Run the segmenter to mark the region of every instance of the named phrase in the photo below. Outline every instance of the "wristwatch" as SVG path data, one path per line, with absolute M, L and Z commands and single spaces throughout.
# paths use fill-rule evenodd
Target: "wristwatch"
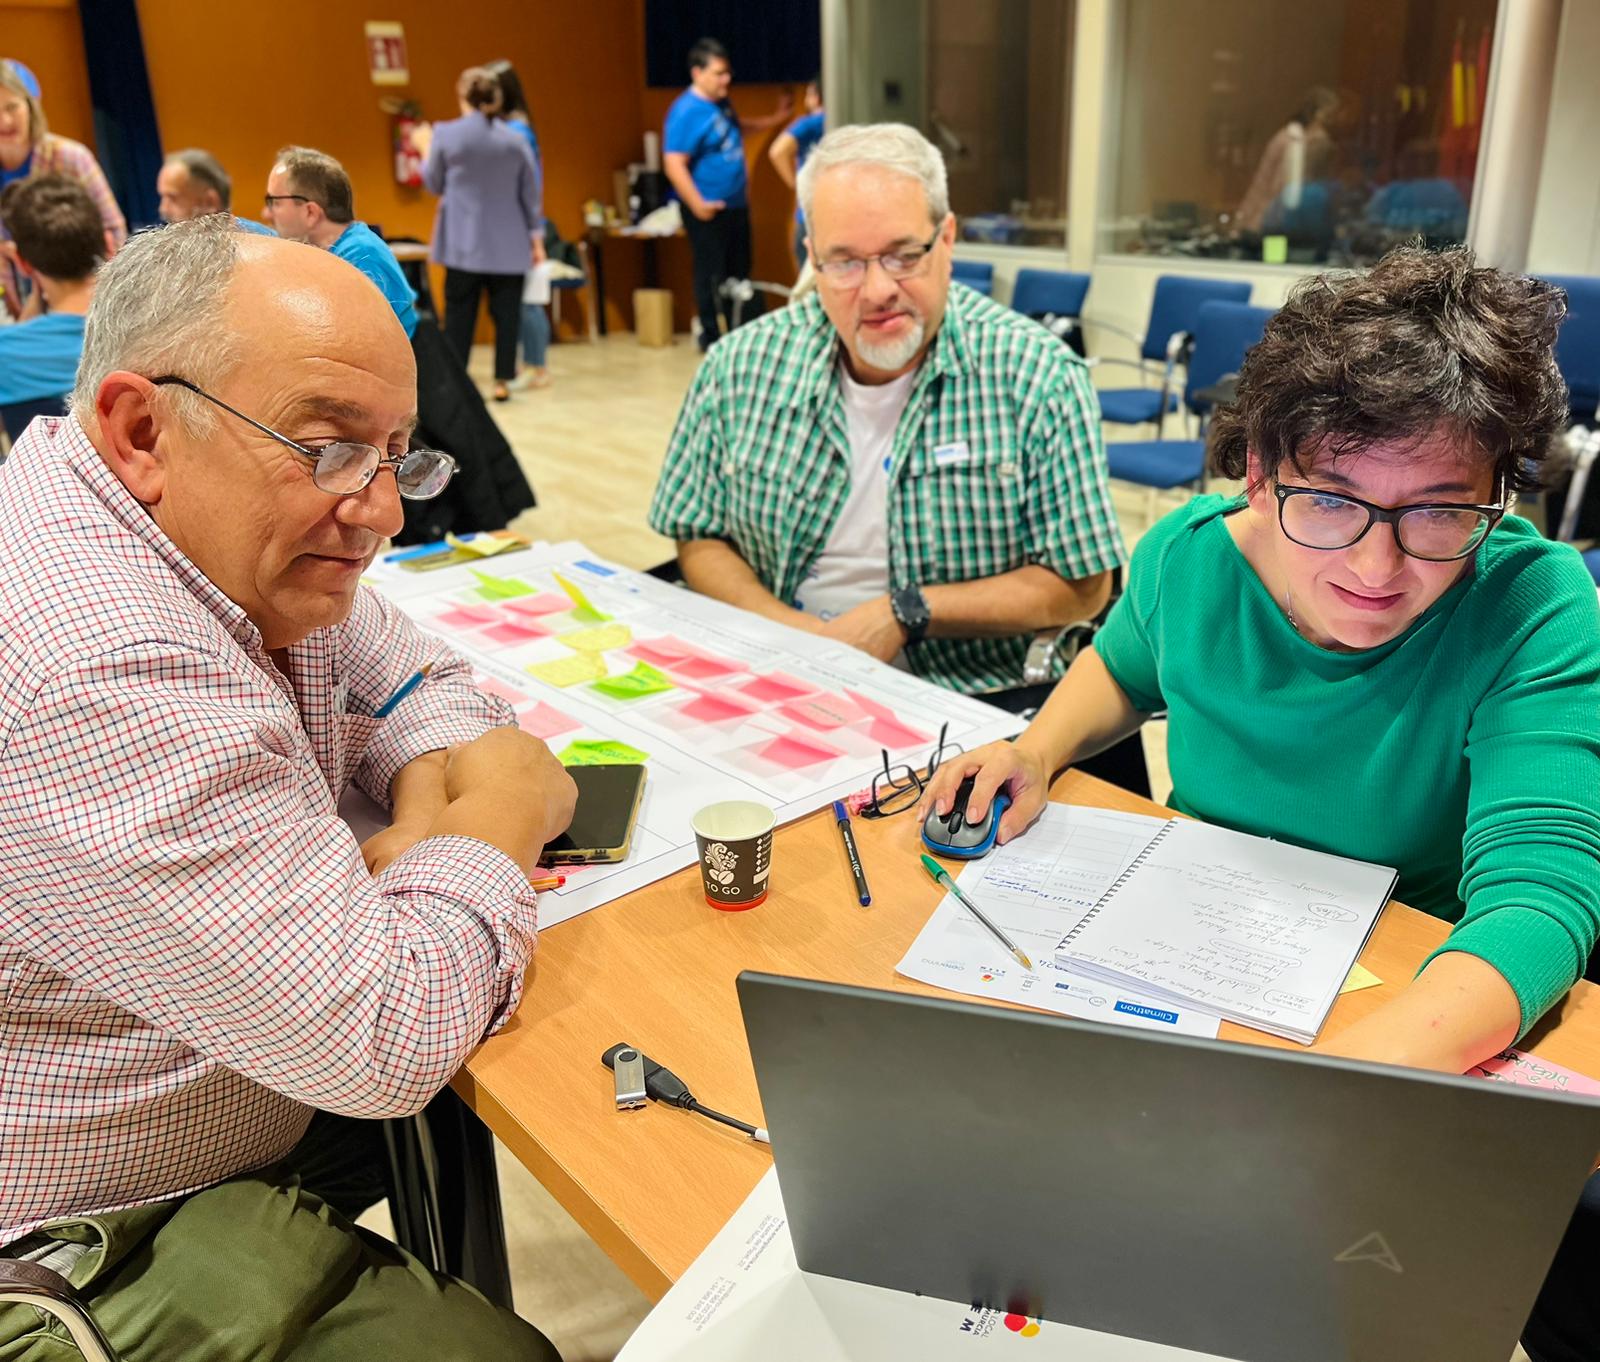
M 931 621 L 930 611 L 925 597 L 920 588 L 913 584 L 891 590 L 890 598 L 893 615 L 899 624 L 906 630 L 908 643 L 919 643 L 925 636 Z

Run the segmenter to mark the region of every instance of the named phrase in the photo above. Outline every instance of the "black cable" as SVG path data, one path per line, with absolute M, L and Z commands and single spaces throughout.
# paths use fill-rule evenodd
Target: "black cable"
M 757 1128 L 752 1125 L 705 1107 L 691 1097 L 684 1105 L 685 1109 L 734 1128 L 754 1138 L 757 1134 Z

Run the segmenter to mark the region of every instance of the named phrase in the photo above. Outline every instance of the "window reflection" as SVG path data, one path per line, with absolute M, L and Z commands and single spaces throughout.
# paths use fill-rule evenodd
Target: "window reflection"
M 1395 244 L 1420 237 L 1435 245 L 1464 240 L 1481 130 L 1497 0 L 1309 0 L 1291 7 L 1276 0 L 1126 0 L 1114 215 L 1104 226 L 1102 248 L 1128 253 L 1291 263 L 1357 264 L 1374 260 Z

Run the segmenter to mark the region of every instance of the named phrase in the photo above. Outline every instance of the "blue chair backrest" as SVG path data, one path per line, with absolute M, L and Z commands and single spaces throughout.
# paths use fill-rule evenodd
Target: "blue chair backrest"
M 19 438 L 30 422 L 37 416 L 66 416 L 66 394 L 62 395 L 24 401 L 0 406 L 0 423 L 13 441 Z
M 1191 410 L 1200 411 L 1205 404 L 1195 401 L 1195 391 L 1215 384 L 1226 375 L 1238 373 L 1248 350 L 1261 339 L 1266 325 L 1277 309 L 1250 305 L 1246 303 L 1211 301 L 1203 304 L 1199 309 L 1194 332 L 1194 344 L 1187 371 L 1185 398 Z
M 1157 279 L 1148 326 L 1141 352 L 1143 359 L 1164 361 L 1170 337 L 1177 332 L 1195 333 L 1200 306 L 1210 301 L 1248 302 L 1252 285 L 1247 281 L 1236 281 L 1190 276 L 1162 276 Z
M 1049 313 L 1061 317 L 1077 318 L 1081 315 L 1091 280 L 1089 274 L 1031 268 L 1018 270 L 1013 290 L 1011 304 L 1013 309 L 1024 315 L 1036 317 Z
M 1600 400 L 1600 277 L 1546 276 L 1548 282 L 1567 292 L 1568 312 L 1555 344 L 1555 358 L 1569 389 L 1572 420 L 1592 426 Z
M 952 278 L 987 296 L 992 296 L 994 265 L 989 262 L 962 259 L 957 258 L 952 260 Z

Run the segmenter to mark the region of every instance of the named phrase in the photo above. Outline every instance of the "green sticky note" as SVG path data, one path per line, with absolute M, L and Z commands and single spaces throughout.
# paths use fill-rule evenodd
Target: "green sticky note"
M 595 682 L 592 688 L 617 699 L 635 699 L 673 689 L 675 684 L 660 671 L 646 663 L 640 661 L 631 672 L 607 677 Z
M 497 577 L 479 572 L 474 569 L 473 574 L 479 581 L 478 594 L 489 600 L 507 600 L 539 593 L 537 588 L 519 579 Z
M 551 573 L 555 581 L 572 601 L 574 618 L 584 623 L 600 623 L 608 620 L 612 617 L 595 607 L 582 590 L 573 582 L 559 573 Z
M 619 764 L 644 764 L 648 759 L 648 754 L 623 742 L 612 740 L 575 740 L 560 754 L 559 759 L 564 765 L 573 766 Z
M 632 641 L 631 629 L 625 624 L 613 622 L 566 633 L 558 636 L 559 642 L 577 652 L 596 654 L 625 646 Z

